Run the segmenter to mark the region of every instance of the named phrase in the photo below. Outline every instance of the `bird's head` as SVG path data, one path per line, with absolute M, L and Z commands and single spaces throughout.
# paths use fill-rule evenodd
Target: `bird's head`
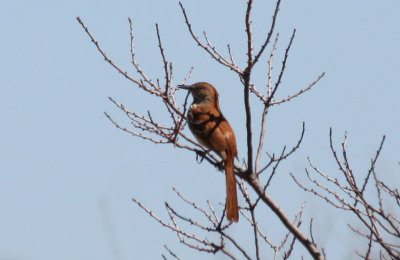
M 194 99 L 193 103 L 200 104 L 198 103 L 218 102 L 218 95 L 219 95 L 215 88 L 210 84 L 205 82 L 199 82 L 192 85 L 180 85 L 179 88 L 188 90 L 192 95 Z

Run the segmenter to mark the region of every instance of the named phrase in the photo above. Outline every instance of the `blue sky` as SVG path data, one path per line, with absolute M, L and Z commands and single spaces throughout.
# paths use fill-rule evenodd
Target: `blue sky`
M 240 159 L 245 156 L 245 127 L 240 84 L 236 76 L 212 60 L 190 38 L 177 1 L 73 1 L 1 1 L 0 6 L 1 39 L 0 44 L 0 148 L 0 259 L 160 259 L 166 244 L 185 259 L 204 259 L 205 255 L 191 255 L 191 251 L 182 247 L 175 235 L 163 229 L 132 202 L 130 198 L 136 198 L 165 218 L 164 200 L 183 208 L 171 188 L 175 187 L 188 197 L 204 205 L 207 199 L 216 205 L 224 200 L 224 176 L 208 165 L 195 163 L 195 155 L 167 146 L 150 144 L 116 129 L 102 113 L 106 111 L 122 124 L 129 126 L 129 121 L 107 100 L 110 95 L 134 111 L 145 112 L 150 108 L 154 116 L 162 117 L 162 106 L 122 77 L 105 62 L 75 19 L 79 15 L 112 59 L 130 72 L 135 73 L 130 63 L 128 16 L 134 21 L 137 57 L 140 64 L 152 78 L 163 78 L 162 65 L 157 47 L 154 23 L 158 21 L 167 57 L 174 65 L 176 84 L 180 83 L 192 65 L 195 69 L 189 82 L 208 81 L 217 87 L 221 95 L 221 108 L 236 132 Z M 315 89 L 290 103 L 276 107 L 271 111 L 266 142 L 268 152 L 277 152 L 284 145 L 295 143 L 301 131 L 301 122 L 306 121 L 306 135 L 301 150 L 285 163 L 269 192 L 289 214 L 294 214 L 306 199 L 305 221 L 316 215 L 316 238 L 332 258 L 352 256 L 355 248 L 360 250 L 362 244 L 340 236 L 348 216 L 339 214 L 311 196 L 300 191 L 289 178 L 289 171 L 303 179 L 308 155 L 320 167 L 333 176 L 338 172 L 329 150 L 328 133 L 332 125 L 338 148 L 345 130 L 349 133 L 348 149 L 355 169 L 363 176 L 382 136 L 388 135 L 378 166 L 379 173 L 395 186 L 399 186 L 400 136 L 399 106 L 400 38 L 400 1 L 314 1 L 283 1 L 276 28 L 280 35 L 275 67 L 279 68 L 281 59 L 294 27 L 298 30 L 289 58 L 288 67 L 278 96 L 284 97 L 308 85 L 322 72 L 327 73 Z M 215 45 L 225 52 L 226 43 L 230 43 L 237 62 L 243 67 L 245 60 L 244 1 L 183 1 L 194 30 L 200 35 L 205 29 Z M 264 38 L 272 16 L 273 1 L 255 1 L 253 13 L 254 36 L 256 49 Z M 268 208 L 259 212 L 264 215 L 263 225 L 278 242 L 283 228 Z M 252 248 L 251 235 L 243 222 L 231 230 L 232 235 L 242 235 L 245 248 Z M 253 81 L 262 89 L 266 75 L 266 54 L 256 69 Z M 254 105 L 255 130 L 259 126 L 260 106 Z

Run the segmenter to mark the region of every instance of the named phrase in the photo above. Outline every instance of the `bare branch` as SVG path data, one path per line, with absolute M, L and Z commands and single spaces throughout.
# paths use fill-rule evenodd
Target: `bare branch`
M 262 117 L 260 134 L 259 141 L 256 158 L 255 165 L 255 171 L 257 175 L 261 172 L 259 170 L 260 166 L 260 161 L 264 144 L 264 140 L 266 129 L 266 123 L 268 111 L 268 106 L 265 106 Z
M 255 170 L 256 174 L 259 174 L 260 161 L 263 148 L 264 144 L 264 139 L 266 131 L 266 123 L 269 106 L 265 105 L 267 104 L 267 99 L 262 95 L 258 93 L 254 87 L 249 89 L 251 90 L 251 91 L 261 98 L 261 99 L 264 103 L 265 104 L 264 109 L 262 116 L 260 135 L 255 164 Z M 272 87 L 272 73 L 273 67 L 272 65 L 273 61 L 273 57 L 276 50 L 276 47 L 279 35 L 277 35 L 268 62 L 268 81 L 267 86 L 268 92 L 268 96 L 270 96 L 270 90 Z
M 376 163 L 377 160 L 383 147 L 383 146 L 386 136 L 384 135 L 381 142 L 379 147 L 376 153 L 376 155 L 372 161 L 371 159 L 371 166 L 366 177 L 364 181 L 364 183 L 361 189 L 361 194 L 363 194 L 365 190 L 367 184 L 370 176 L 373 171 L 374 171 Z
M 289 51 L 293 42 L 294 36 L 295 38 L 296 29 L 294 29 L 289 43 L 287 48 L 286 48 L 284 60 L 283 60 L 281 69 L 280 73 L 273 89 L 270 96 L 268 96 L 267 103 L 265 103 L 269 106 L 281 82 L 285 69 Z
M 253 48 L 252 29 L 251 24 L 252 22 L 250 16 L 251 18 L 251 12 L 253 0 L 248 0 L 247 5 L 246 15 L 245 19 L 247 38 L 247 66 L 246 71 L 250 72 L 252 67 L 253 67 L 253 53 L 252 55 Z
M 171 256 L 178 260 L 181 260 L 181 258 L 180 258 L 170 249 L 165 245 L 164 246 L 164 247 L 168 252 Z
M 146 75 L 139 65 L 136 60 L 135 52 L 134 37 L 133 24 L 131 18 L 128 18 L 129 23 L 130 27 L 131 48 L 131 62 L 136 69 L 136 70 L 145 82 L 149 84 L 157 93 L 161 93 L 161 89 Z M 145 89 L 146 91 L 148 90 L 146 89 Z
M 170 76 L 168 68 L 168 63 L 165 56 L 163 46 L 162 48 L 162 44 L 159 30 L 158 23 L 156 23 L 156 29 L 159 49 L 162 57 L 163 65 L 164 63 L 165 81 L 165 86 L 164 95 L 167 96 L 168 94 L 169 87 L 171 83 L 172 75 L 172 69 L 171 72 L 171 78 Z
M 218 226 L 218 220 L 215 216 L 215 221 L 212 217 L 208 212 L 200 207 L 195 203 L 186 199 L 174 186 L 173 190 L 183 201 L 192 206 L 197 210 L 199 211 L 207 217 L 207 218 L 215 227 Z M 226 228 L 225 226 L 224 230 Z
M 336 150 L 333 144 L 332 127 L 329 132 L 330 148 L 334 158 L 344 178 L 342 182 L 337 179 L 333 179 L 313 165 L 309 159 L 310 164 L 317 174 L 339 191 L 335 191 L 327 185 L 323 185 L 319 180 L 312 178 L 306 168 L 307 176 L 313 184 L 328 195 L 325 195 L 315 189 L 306 187 L 298 182 L 292 175 L 295 182 L 304 190 L 310 192 L 323 199 L 331 205 L 339 209 L 352 212 L 356 219 L 366 228 L 366 232 L 348 225 L 351 230 L 368 241 L 367 251 L 364 254 L 357 252 L 359 256 L 369 259 L 374 245 L 382 249 L 381 254 L 381 259 L 398 259 L 400 256 L 400 246 L 396 243 L 388 243 L 392 239 L 398 240 L 400 236 L 400 229 L 399 222 L 394 219 L 392 214 L 385 212 L 383 195 L 383 191 L 397 202 L 396 193 L 385 185 L 379 178 L 375 169 L 376 162 L 382 150 L 385 137 L 383 137 L 375 156 L 371 161 L 371 165 L 360 189 L 356 182 L 355 175 L 351 167 L 347 151 L 347 132 L 341 146 L 342 159 L 340 159 Z M 374 180 L 377 201 L 370 201 L 369 196 L 365 196 L 368 182 Z
M 253 64 L 256 64 L 264 51 L 266 47 L 269 43 L 271 38 L 274 31 L 275 26 L 280 4 L 281 0 L 278 0 L 276 3 L 275 11 L 274 12 L 270 29 L 268 33 L 267 38 L 261 48 L 257 54 L 254 59 Z
M 144 83 L 139 80 L 132 77 L 125 71 L 123 70 L 112 61 L 102 49 L 99 44 L 98 41 L 96 41 L 83 22 L 80 17 L 76 17 L 77 20 L 90 38 L 92 42 L 93 42 L 97 49 L 108 63 L 113 67 L 121 74 L 126 78 L 133 82 L 146 91 L 151 94 L 157 95 L 158 96 L 162 95 L 160 92 L 149 89 Z
M 285 154 L 286 147 L 285 145 L 281 153 L 281 156 L 277 158 L 273 155 L 272 156 L 267 153 L 270 158 L 270 159 L 269 163 L 265 165 L 262 169 L 257 172 L 257 175 L 259 175 L 268 168 L 271 164 L 275 162 L 279 162 L 286 159 L 296 151 L 300 146 L 302 142 L 304 136 L 305 130 L 305 122 L 303 122 L 302 127 L 302 131 L 300 136 L 295 146 L 293 146 L 291 150 Z
M 283 99 L 277 101 L 273 101 L 269 104 L 272 106 L 273 105 L 281 104 L 285 102 L 287 102 L 295 98 L 308 91 L 315 85 L 325 76 L 325 72 L 324 72 L 320 75 L 319 75 L 317 79 L 308 86 L 300 91 L 293 95 L 291 95 Z
M 216 50 L 209 42 L 207 37 L 207 45 L 204 45 L 194 33 L 192 29 L 192 27 L 187 16 L 186 11 L 181 2 L 179 2 L 179 4 L 182 10 L 185 20 L 185 22 L 192 37 L 200 47 L 204 49 L 206 52 L 210 54 L 212 58 L 221 64 L 229 68 L 234 71 L 240 75 L 243 73 L 234 63 L 234 61 L 230 62 L 218 52 Z
M 320 260 L 324 259 L 322 255 L 318 249 L 305 235 L 296 225 L 291 222 L 289 218 L 286 214 L 280 207 L 268 194 L 264 192 L 263 188 L 262 188 L 258 179 L 259 178 L 249 178 L 248 183 L 252 186 L 255 191 L 261 198 L 271 209 L 278 216 L 281 221 L 290 231 L 303 245 L 312 256 L 314 259 L 318 259 Z

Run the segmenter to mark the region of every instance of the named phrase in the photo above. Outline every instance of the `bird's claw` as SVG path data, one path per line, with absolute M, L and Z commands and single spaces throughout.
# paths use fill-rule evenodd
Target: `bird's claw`
M 197 149 L 195 150 L 196 154 L 196 159 L 197 163 L 200 163 L 198 164 L 202 163 L 202 162 L 209 152 L 210 151 L 198 150 Z
M 216 168 L 220 170 L 221 171 L 223 171 L 225 167 L 224 166 L 224 162 L 222 161 L 218 161 L 220 162 L 216 162 Z

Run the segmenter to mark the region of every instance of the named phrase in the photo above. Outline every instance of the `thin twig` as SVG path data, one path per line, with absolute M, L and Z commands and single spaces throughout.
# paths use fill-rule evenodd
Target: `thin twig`
M 267 37 L 264 43 L 261 47 L 261 48 L 257 54 L 254 59 L 253 64 L 256 64 L 264 51 L 266 47 L 270 41 L 272 34 L 273 34 L 276 22 L 280 4 L 281 0 L 276 1 L 276 5 L 275 10 L 273 15 L 271 24 L 270 29 L 268 33 Z

